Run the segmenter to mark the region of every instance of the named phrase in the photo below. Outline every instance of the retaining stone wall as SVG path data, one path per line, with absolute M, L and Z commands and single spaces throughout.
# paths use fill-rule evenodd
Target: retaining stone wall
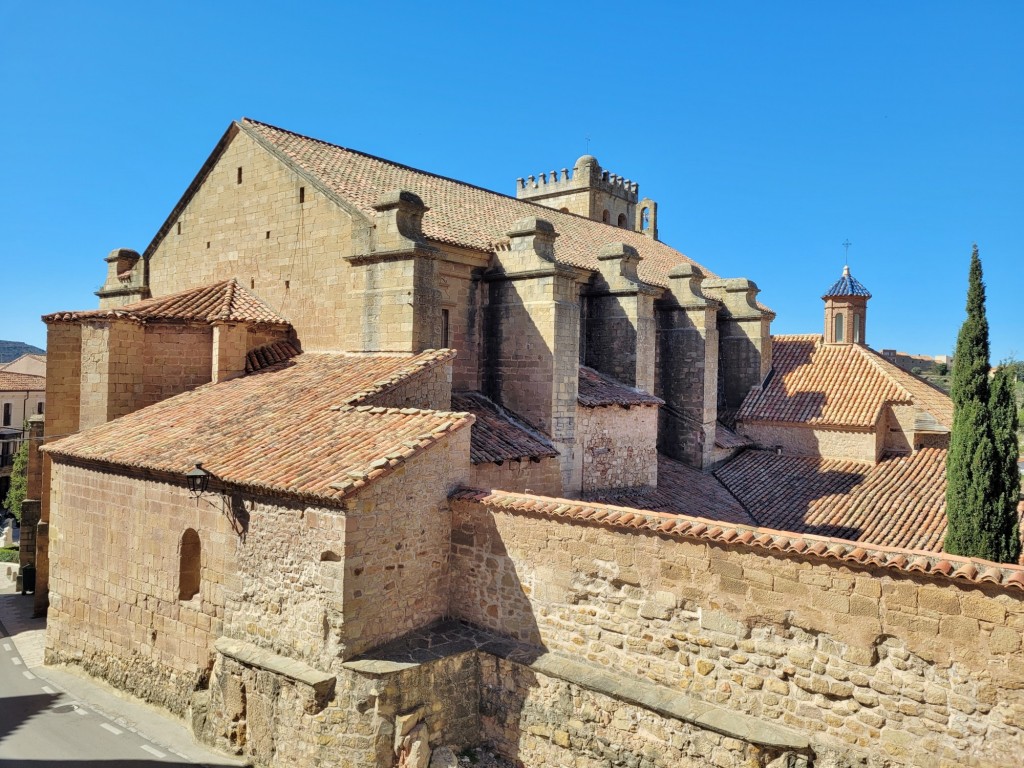
M 1006 766 L 1016 762 L 1024 734 L 1024 661 L 1021 655 L 1024 602 L 1016 592 L 816 561 L 558 521 L 456 501 L 453 506 L 452 605 L 460 618 L 602 667 L 614 669 L 761 719 L 780 722 L 812 737 L 816 751 L 865 751 L 880 765 Z

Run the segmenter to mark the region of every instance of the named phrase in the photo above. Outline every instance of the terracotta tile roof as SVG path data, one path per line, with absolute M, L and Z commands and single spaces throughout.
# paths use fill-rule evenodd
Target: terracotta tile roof
M 44 322 L 74 321 L 88 319 L 123 318 L 141 323 L 154 322 L 196 321 L 209 323 L 222 322 L 244 322 L 256 324 L 288 325 L 288 321 L 280 317 L 261 300 L 239 285 L 235 279 L 220 282 L 161 297 L 152 298 L 119 307 L 78 312 L 61 312 L 43 316 Z
M 556 259 L 560 262 L 597 270 L 599 263 L 597 257 L 600 247 L 610 242 L 623 242 L 636 248 L 642 256 L 638 273 L 642 280 L 661 286 L 667 286 L 669 270 L 680 263 L 695 263 L 683 254 L 642 234 L 559 211 L 307 137 L 245 118 L 239 123 L 242 130 L 370 217 L 374 215 L 373 206 L 383 192 L 401 188 L 418 194 L 429 209 L 422 221 L 423 232 L 428 239 L 488 252 L 507 239 L 506 235 L 515 221 L 526 216 L 538 216 L 551 221 L 559 235 L 555 244 Z M 717 276 L 701 267 L 708 278 Z
M 452 394 L 452 410 L 471 413 L 476 419 L 471 431 L 471 460 L 473 464 L 554 457 L 559 454 L 545 436 L 533 429 L 518 416 L 496 404 L 477 391 Z
M 606 375 L 591 368 L 580 365 L 579 369 L 578 400 L 580 405 L 589 408 L 618 405 L 625 407 L 651 405 L 662 405 L 664 401 L 639 389 L 627 386 Z
M 0 391 L 44 391 L 46 387 L 46 377 L 6 371 L 0 371 Z
M 278 341 L 249 351 L 246 356 L 246 373 L 252 373 L 288 360 L 298 355 L 299 351 L 294 344 L 288 341 Z
M 925 448 L 910 456 L 889 456 L 876 464 L 851 461 L 780 455 L 770 451 L 748 450 L 715 471 L 715 475 L 742 504 L 758 524 L 772 529 L 815 534 L 861 542 L 926 551 L 940 552 L 946 527 L 945 504 L 945 449 Z
M 661 536 L 684 540 L 715 543 L 727 547 L 744 547 L 757 551 L 778 553 L 843 563 L 848 566 L 880 567 L 906 573 L 918 573 L 942 580 L 957 579 L 976 584 L 988 583 L 1005 588 L 1024 590 L 1024 566 L 994 564 L 986 561 L 930 552 L 879 546 L 808 534 L 798 534 L 758 527 L 726 523 L 714 520 L 576 500 L 561 499 L 493 490 L 460 489 L 451 496 L 452 502 L 482 505 L 501 513 L 524 514 L 632 531 L 645 530 Z
M 737 433 L 719 421 L 716 423 L 715 442 L 716 447 L 727 449 L 734 449 L 752 446 L 753 442 L 748 438 Z
M 453 432 L 474 422 L 470 414 L 344 405 L 381 378 L 390 379 L 410 364 L 410 358 L 306 353 L 287 364 L 218 384 L 208 384 L 44 447 L 53 455 L 183 475 L 196 461 L 224 483 L 272 493 L 337 502 Z
M 753 525 L 755 522 L 723 484 L 712 475 L 704 473 L 666 456 L 658 455 L 658 486 L 654 489 L 636 489 L 586 494 L 584 498 L 594 501 L 631 508 L 702 517 L 727 522 Z
M 855 344 L 827 346 L 819 335 L 773 336 L 773 369 L 763 384 L 752 389 L 743 402 L 736 418 L 739 422 L 778 422 L 825 426 L 874 427 L 884 405 L 914 405 L 944 424 L 952 425 L 952 403 L 945 394 L 887 361 L 871 349 Z
M 873 350 L 866 348 L 865 352 L 871 361 L 909 393 L 912 400 L 922 414 L 927 414 L 939 425 L 947 430 L 951 429 L 953 424 L 953 403 L 948 394 L 925 380 L 895 365 Z

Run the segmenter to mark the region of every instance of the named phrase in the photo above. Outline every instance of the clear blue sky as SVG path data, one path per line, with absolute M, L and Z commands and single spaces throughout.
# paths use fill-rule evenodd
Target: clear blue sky
M 875 295 L 869 306 L 868 339 L 872 345 L 928 354 L 950 353 L 963 316 L 970 245 L 977 240 L 985 268 L 993 359 L 1024 356 L 1024 4 L 1014 2 L 792 3 L 506 3 L 20 2 L 0 0 L 0 144 L 3 148 L 0 237 L 3 283 L 0 338 L 45 345 L 44 312 L 95 307 L 107 252 L 116 247 L 144 248 L 231 120 L 246 116 L 513 195 L 515 178 L 570 165 L 589 148 L 605 168 L 639 182 L 641 193 L 658 200 L 661 238 L 725 277 L 748 276 L 761 287 L 761 300 L 778 311 L 775 333 L 821 332 L 823 291 L 840 275 L 846 238 L 852 271 Z

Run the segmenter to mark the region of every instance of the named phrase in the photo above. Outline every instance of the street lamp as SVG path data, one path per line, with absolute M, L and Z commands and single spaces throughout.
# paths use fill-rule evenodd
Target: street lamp
M 202 469 L 202 464 L 197 462 L 194 468 L 185 474 L 190 496 L 197 499 L 207 490 L 210 476 L 210 473 Z

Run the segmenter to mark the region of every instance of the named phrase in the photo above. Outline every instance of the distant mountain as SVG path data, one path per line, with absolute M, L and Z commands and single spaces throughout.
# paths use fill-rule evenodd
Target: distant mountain
M 14 341 L 4 341 L 0 340 L 0 363 L 4 363 L 12 361 L 25 354 L 45 354 L 45 350 L 39 348 L 22 342 Z

